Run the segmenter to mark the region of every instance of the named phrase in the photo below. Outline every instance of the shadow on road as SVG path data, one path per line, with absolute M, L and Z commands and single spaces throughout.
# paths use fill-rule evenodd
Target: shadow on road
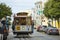
M 15 38 L 33 38 L 31 36 L 27 35 L 19 35 L 17 36 L 13 37 Z
M 31 40 L 33 38 L 31 36 L 27 35 L 17 35 L 19 36 L 15 36 L 14 38 L 18 38 L 20 40 L 24 40 L 22 39 L 27 40 Z

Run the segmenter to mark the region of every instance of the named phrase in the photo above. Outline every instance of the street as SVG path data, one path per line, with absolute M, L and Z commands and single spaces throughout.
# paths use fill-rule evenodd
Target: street
M 10 31 L 9 35 L 7 40 L 60 40 L 60 36 L 56 35 L 48 35 L 43 32 L 37 32 L 35 29 L 33 34 L 28 36 L 29 35 L 17 35 L 19 36 L 13 35 L 12 31 Z M 0 35 L 0 40 L 1 40 L 1 33 Z

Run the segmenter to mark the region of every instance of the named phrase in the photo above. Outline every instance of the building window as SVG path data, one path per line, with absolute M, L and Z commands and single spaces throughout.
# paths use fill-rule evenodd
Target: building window
M 40 18 L 43 19 L 44 19 L 44 15 L 43 17 Z
M 38 10 L 38 5 L 37 8 Z
M 42 22 L 45 22 L 45 20 L 42 20 Z

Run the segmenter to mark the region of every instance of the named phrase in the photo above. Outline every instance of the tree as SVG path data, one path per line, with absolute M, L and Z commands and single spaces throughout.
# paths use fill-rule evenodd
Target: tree
M 11 16 L 12 12 L 11 8 L 5 4 L 4 3 L 0 3 L 0 19 L 6 16 Z
M 60 0 L 47 0 L 49 1 L 45 3 L 44 13 L 46 17 L 53 19 L 54 18 L 59 21 L 58 22 L 60 21 L 58 20 L 60 17 Z
M 45 16 L 49 18 L 55 18 L 56 19 L 60 17 L 60 0 L 48 0 L 48 3 L 47 1 L 45 5 L 44 12 Z

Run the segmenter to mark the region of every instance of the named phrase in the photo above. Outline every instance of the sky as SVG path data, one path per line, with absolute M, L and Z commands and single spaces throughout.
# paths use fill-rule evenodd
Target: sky
M 24 10 L 34 8 L 35 5 L 33 4 L 36 2 L 41 1 L 45 2 L 45 0 L 0 0 L 0 3 L 5 3 L 6 5 L 11 7 L 13 13 L 16 13 L 22 10 Z

